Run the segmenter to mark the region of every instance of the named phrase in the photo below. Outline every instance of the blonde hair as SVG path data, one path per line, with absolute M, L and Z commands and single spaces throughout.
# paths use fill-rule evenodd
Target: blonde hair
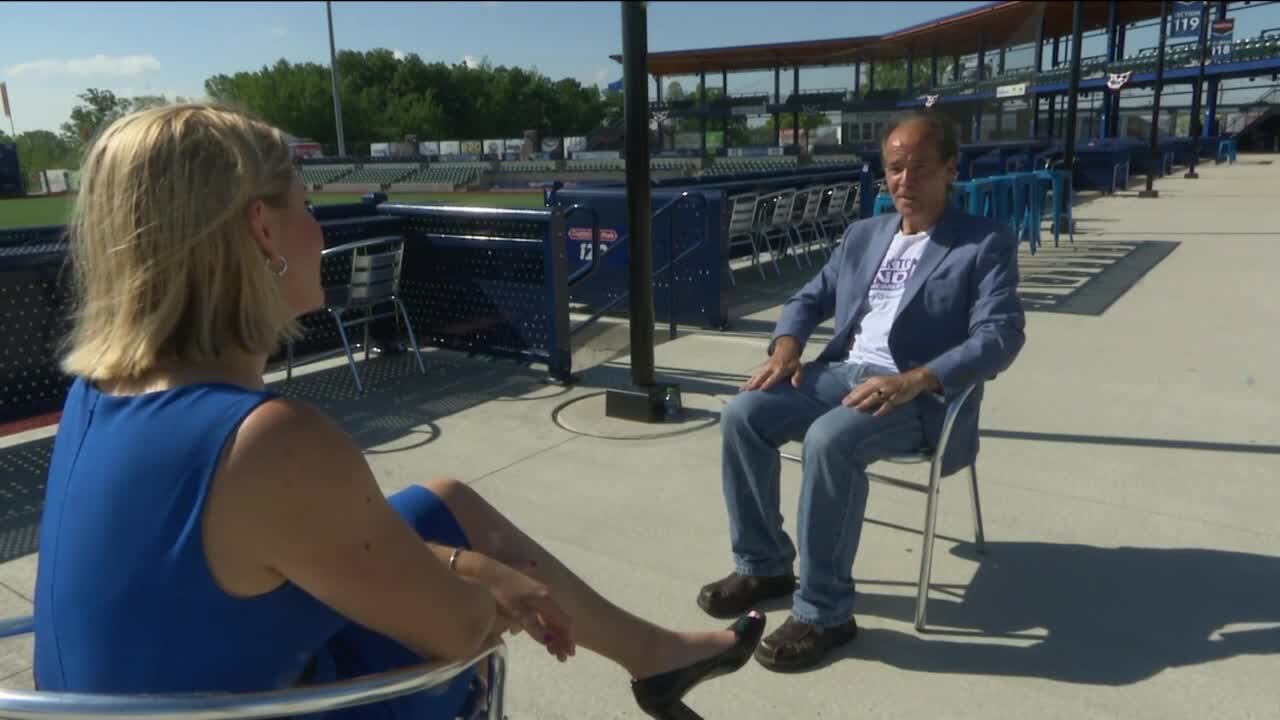
M 249 202 L 260 199 L 274 207 L 286 208 L 296 173 L 289 147 L 278 130 L 235 109 L 207 104 L 178 104 L 131 113 L 115 121 L 91 143 L 82 168 L 81 185 L 69 225 L 73 313 L 62 366 L 64 372 L 94 380 L 136 378 L 165 361 L 186 364 L 215 362 L 230 351 L 269 355 L 284 338 L 297 335 L 296 320 L 249 229 Z

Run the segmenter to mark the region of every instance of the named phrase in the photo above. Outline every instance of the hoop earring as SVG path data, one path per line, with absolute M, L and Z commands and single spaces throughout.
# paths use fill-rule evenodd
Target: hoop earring
M 279 258 L 280 262 L 280 266 L 278 270 L 272 268 L 272 260 L 270 257 L 266 258 L 265 265 L 267 270 L 278 277 L 282 277 L 287 272 L 288 266 L 287 259 L 282 256 Z

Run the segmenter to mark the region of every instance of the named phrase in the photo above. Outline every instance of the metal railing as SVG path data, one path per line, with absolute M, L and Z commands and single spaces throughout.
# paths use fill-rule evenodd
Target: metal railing
M 710 234 L 707 224 L 706 197 L 700 193 L 695 194 L 685 190 L 680 195 L 666 203 L 650 216 L 651 224 L 685 199 L 693 198 L 697 200 L 699 213 L 703 219 L 703 232 L 700 239 L 678 256 L 674 256 L 674 233 L 667 232 L 668 264 L 654 270 L 651 280 L 666 272 L 668 276 L 668 321 L 670 337 L 674 340 L 676 333 L 674 290 L 674 272 L 675 264 L 686 257 L 705 243 Z M 629 289 L 597 309 L 587 318 L 574 325 L 570 331 L 570 338 L 596 322 L 621 302 L 629 297 Z M 632 233 L 628 232 L 602 252 L 615 252 L 618 248 L 629 244 Z M 593 268 L 596 257 L 602 253 L 597 247 L 593 253 Z

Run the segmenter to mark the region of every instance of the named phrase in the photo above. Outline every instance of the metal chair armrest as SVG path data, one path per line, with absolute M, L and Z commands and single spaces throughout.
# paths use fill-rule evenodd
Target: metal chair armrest
M 353 252 L 359 249 L 395 242 L 403 242 L 404 238 L 401 236 L 383 236 L 363 239 L 346 243 L 322 250 L 322 257 L 328 257 L 340 254 Z
M 477 663 L 492 656 L 498 669 L 498 677 L 490 677 L 489 702 L 501 705 L 507 647 L 501 640 L 463 661 L 427 663 L 327 684 L 241 694 L 221 693 L 150 694 L 142 695 L 0 690 L 0 717 L 15 720 L 158 720 L 251 720 L 302 715 L 369 704 L 443 686 Z M 30 633 L 35 623 L 31 616 L 0 620 L 0 637 Z

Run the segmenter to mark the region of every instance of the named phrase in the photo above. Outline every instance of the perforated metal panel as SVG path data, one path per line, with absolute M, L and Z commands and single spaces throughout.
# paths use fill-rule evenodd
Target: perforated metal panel
M 0 422 L 8 422 L 59 409 L 71 381 L 56 368 L 59 346 L 68 328 L 64 262 L 66 249 L 62 228 L 45 227 L 0 232 L 0 337 L 3 341 L 0 351 Z
M 549 307 L 547 286 L 549 274 L 544 258 L 547 223 L 468 221 L 452 218 L 413 218 L 405 218 L 404 231 L 407 239 L 401 281 L 401 296 L 421 341 L 431 345 L 470 352 L 549 359 L 555 347 L 553 308 Z
M 550 247 L 546 240 L 554 231 L 564 233 L 559 212 L 389 205 L 379 208 L 377 217 L 351 217 L 323 223 L 327 247 L 378 236 L 401 235 L 406 239 L 400 275 L 400 297 L 413 324 L 419 344 L 548 364 L 554 377 L 566 378 L 570 372 L 567 330 L 568 309 L 564 275 L 563 248 Z M 308 335 L 294 347 L 296 356 L 328 351 L 342 346 L 331 315 L 317 311 L 300 319 Z M 350 254 L 327 257 L 322 265 L 322 282 L 327 286 L 340 286 L 350 280 Z M 373 322 L 373 338 L 399 337 L 404 334 L 397 317 Z M 272 358 L 283 359 L 283 349 Z
M 560 212 L 437 207 L 398 206 L 405 214 L 398 215 L 371 204 L 318 209 L 328 247 L 373 237 L 401 235 L 406 238 L 400 293 L 423 346 L 436 346 L 547 364 L 553 376 L 563 379 L 569 376 L 568 308 L 563 247 L 547 241 L 565 234 Z M 0 382 L 0 423 L 59 410 L 71 381 L 57 369 L 59 349 L 69 327 L 65 227 L 56 226 L 0 231 Z M 313 312 L 299 319 L 307 335 L 295 345 L 295 357 L 341 348 L 335 323 L 326 312 Z M 350 281 L 351 255 L 325 257 L 320 274 L 326 286 L 340 286 Z M 373 322 L 374 338 L 400 335 L 397 319 Z M 278 363 L 285 355 L 283 346 L 270 360 Z
M 727 207 L 719 190 L 698 190 L 681 199 L 679 192 L 662 190 L 652 193 L 652 209 L 657 215 L 651 222 L 653 254 L 655 318 L 661 323 L 668 322 L 668 308 L 674 306 L 677 323 L 719 328 L 727 323 L 727 279 L 723 271 L 726 246 Z M 628 309 L 627 295 L 630 287 L 629 269 L 631 248 L 628 243 L 614 243 L 591 274 L 570 289 L 570 300 L 596 312 L 615 302 L 608 314 L 625 315 Z M 555 201 L 562 209 L 578 203 L 593 208 L 599 213 L 601 227 L 615 230 L 620 240 L 629 234 L 625 188 L 560 190 Z M 669 276 L 667 267 L 672 257 L 679 258 L 674 266 L 674 277 Z

